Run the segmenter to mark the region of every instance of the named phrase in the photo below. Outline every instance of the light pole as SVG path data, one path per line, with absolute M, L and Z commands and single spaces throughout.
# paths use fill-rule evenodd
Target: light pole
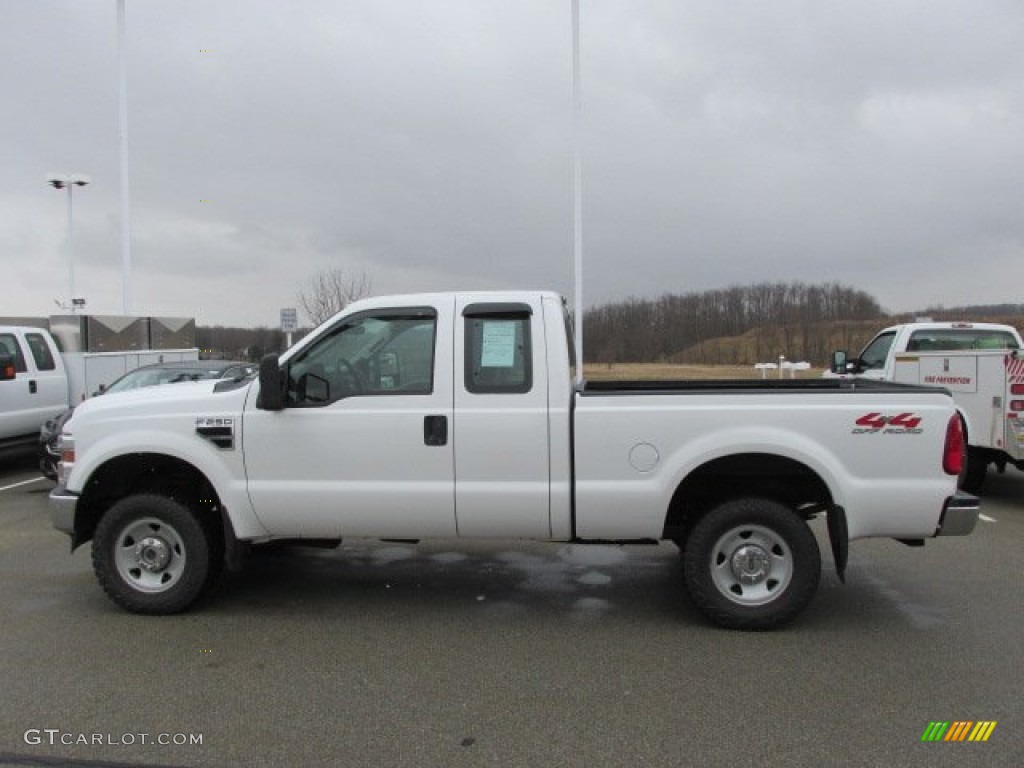
M 572 90 L 573 112 L 572 132 L 573 148 L 573 271 L 575 326 L 575 345 L 576 371 L 575 384 L 577 388 L 582 388 L 583 380 L 583 286 L 582 171 L 581 142 L 582 106 L 580 65 L 579 22 L 579 0 L 572 0 L 571 5 L 572 29 Z
M 57 190 L 67 189 L 68 230 L 68 262 L 69 282 L 68 287 L 69 291 L 68 299 L 73 314 L 85 301 L 75 297 L 75 290 L 73 230 L 73 198 L 72 191 L 75 186 L 83 187 L 91 182 L 89 177 L 77 174 L 69 175 L 56 174 L 50 173 L 47 178 L 47 182 Z

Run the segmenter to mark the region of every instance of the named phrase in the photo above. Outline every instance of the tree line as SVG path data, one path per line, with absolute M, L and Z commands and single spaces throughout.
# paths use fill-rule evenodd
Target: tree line
M 706 291 L 664 295 L 655 299 L 630 299 L 591 308 L 584 313 L 584 358 L 589 361 L 605 363 L 632 362 L 664 362 L 744 365 L 775 360 L 779 356 L 823 364 L 833 348 L 845 347 L 854 349 L 864 334 L 864 321 L 877 330 L 878 320 L 886 316 L 877 301 L 867 293 L 838 283 L 810 284 L 799 282 L 764 282 Z
M 214 326 L 196 326 L 196 345 L 200 350 L 200 355 L 205 358 L 258 361 L 266 354 L 283 351 L 285 343 L 285 335 L 281 330 L 262 327 L 253 329 L 249 328 Z
M 889 316 L 869 293 L 835 282 L 812 284 L 796 282 L 763 282 L 706 291 L 664 295 L 653 299 L 634 298 L 593 307 L 584 313 L 584 357 L 587 362 L 612 363 L 639 362 L 739 365 L 776 361 L 780 357 L 825 366 L 832 351 L 841 348 L 854 355 L 884 324 L 913 321 L 915 315 Z M 296 300 L 314 326 L 351 302 L 370 294 L 371 281 L 365 274 L 349 275 L 339 269 L 327 269 L 311 277 Z M 285 336 L 279 329 L 249 328 L 197 327 L 197 344 L 206 356 L 258 360 L 263 354 L 284 350 Z M 931 307 L 923 312 L 937 319 L 962 320 L 979 319 L 1020 325 L 1024 318 L 1024 305 L 1006 304 L 952 308 Z M 297 342 L 309 329 L 300 329 L 293 337 Z

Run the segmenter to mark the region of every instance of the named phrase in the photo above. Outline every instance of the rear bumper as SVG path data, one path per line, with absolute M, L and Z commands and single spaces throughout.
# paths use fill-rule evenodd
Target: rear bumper
M 976 496 L 957 491 L 954 496 L 947 499 L 935 534 L 937 536 L 957 536 L 970 534 L 975 528 L 980 512 L 980 502 Z
M 78 495 L 71 493 L 59 486 L 50 493 L 49 500 L 49 511 L 51 522 L 55 528 L 73 537 L 75 532 L 75 514 L 77 503 L 79 499 Z

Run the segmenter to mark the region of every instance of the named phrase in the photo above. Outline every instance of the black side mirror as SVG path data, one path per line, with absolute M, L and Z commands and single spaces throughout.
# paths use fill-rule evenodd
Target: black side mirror
M 0 355 L 0 381 L 15 380 L 17 373 L 13 358 L 8 355 Z
M 837 374 L 844 374 L 848 373 L 847 352 L 840 350 L 832 353 L 830 368 L 831 372 Z
M 279 411 L 284 409 L 284 388 L 277 354 L 270 354 L 263 357 L 260 362 L 259 373 L 260 390 L 257 400 L 257 408 L 270 411 Z

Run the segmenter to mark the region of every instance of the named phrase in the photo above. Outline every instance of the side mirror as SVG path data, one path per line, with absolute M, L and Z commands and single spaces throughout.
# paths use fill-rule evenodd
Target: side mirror
M 284 390 L 279 363 L 278 354 L 269 354 L 261 359 L 259 369 L 260 390 L 257 401 L 257 408 L 270 411 L 279 411 L 284 409 Z
M 16 380 L 17 373 L 13 358 L 8 355 L 0 355 L 0 381 Z
M 831 372 L 835 374 L 844 374 L 848 373 L 847 352 L 840 350 L 833 352 L 830 367 Z

